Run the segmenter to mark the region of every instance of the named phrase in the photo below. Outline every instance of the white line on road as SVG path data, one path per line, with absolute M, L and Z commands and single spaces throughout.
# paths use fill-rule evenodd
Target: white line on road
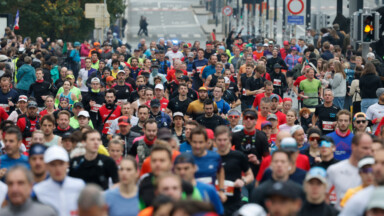
M 188 38 L 188 34 L 181 34 L 181 37 L 184 38 Z
M 169 34 L 169 37 L 174 38 L 176 37 L 176 34 Z
M 157 34 L 157 37 L 160 38 L 164 37 L 166 35 L 162 34 Z
M 193 37 L 196 38 L 201 38 L 201 35 L 199 34 L 193 34 Z

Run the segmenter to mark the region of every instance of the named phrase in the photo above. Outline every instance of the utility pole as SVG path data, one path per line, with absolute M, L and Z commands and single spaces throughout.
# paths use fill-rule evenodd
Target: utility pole
M 275 41 L 277 40 L 276 36 L 277 38 L 277 0 L 274 0 L 274 15 L 273 24 L 274 22 L 273 27 L 273 37 Z
M 283 40 L 284 42 L 286 39 L 286 0 L 283 0 L 283 13 L 282 24 Z

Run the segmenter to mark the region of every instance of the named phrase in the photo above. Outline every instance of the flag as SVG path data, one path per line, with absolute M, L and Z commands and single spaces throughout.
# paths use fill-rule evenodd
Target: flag
M 19 30 L 19 10 L 17 10 L 16 17 L 15 19 L 14 30 Z

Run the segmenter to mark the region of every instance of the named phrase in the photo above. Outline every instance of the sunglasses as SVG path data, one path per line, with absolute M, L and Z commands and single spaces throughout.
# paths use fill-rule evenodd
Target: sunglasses
M 230 119 L 238 119 L 240 117 L 235 115 L 231 115 L 227 117 Z
M 373 168 L 369 167 L 371 168 L 364 168 L 360 169 L 360 173 L 361 172 L 366 174 L 371 173 L 373 172 Z
M 320 147 L 329 147 L 327 148 L 332 147 L 332 143 L 324 140 L 322 142 L 321 140 Z
M 310 142 L 311 141 L 315 141 L 316 139 L 317 143 L 320 139 L 320 137 L 309 137 Z
M 244 120 L 255 120 L 256 118 L 252 116 L 244 116 Z
M 362 124 L 360 123 L 364 124 L 368 121 L 366 120 L 357 120 L 356 123 L 358 124 Z

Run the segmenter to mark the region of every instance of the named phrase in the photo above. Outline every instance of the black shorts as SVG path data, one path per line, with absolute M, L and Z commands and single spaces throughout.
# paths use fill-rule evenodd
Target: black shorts
M 286 76 L 289 77 L 293 77 L 294 73 L 293 75 L 293 71 L 287 71 Z

